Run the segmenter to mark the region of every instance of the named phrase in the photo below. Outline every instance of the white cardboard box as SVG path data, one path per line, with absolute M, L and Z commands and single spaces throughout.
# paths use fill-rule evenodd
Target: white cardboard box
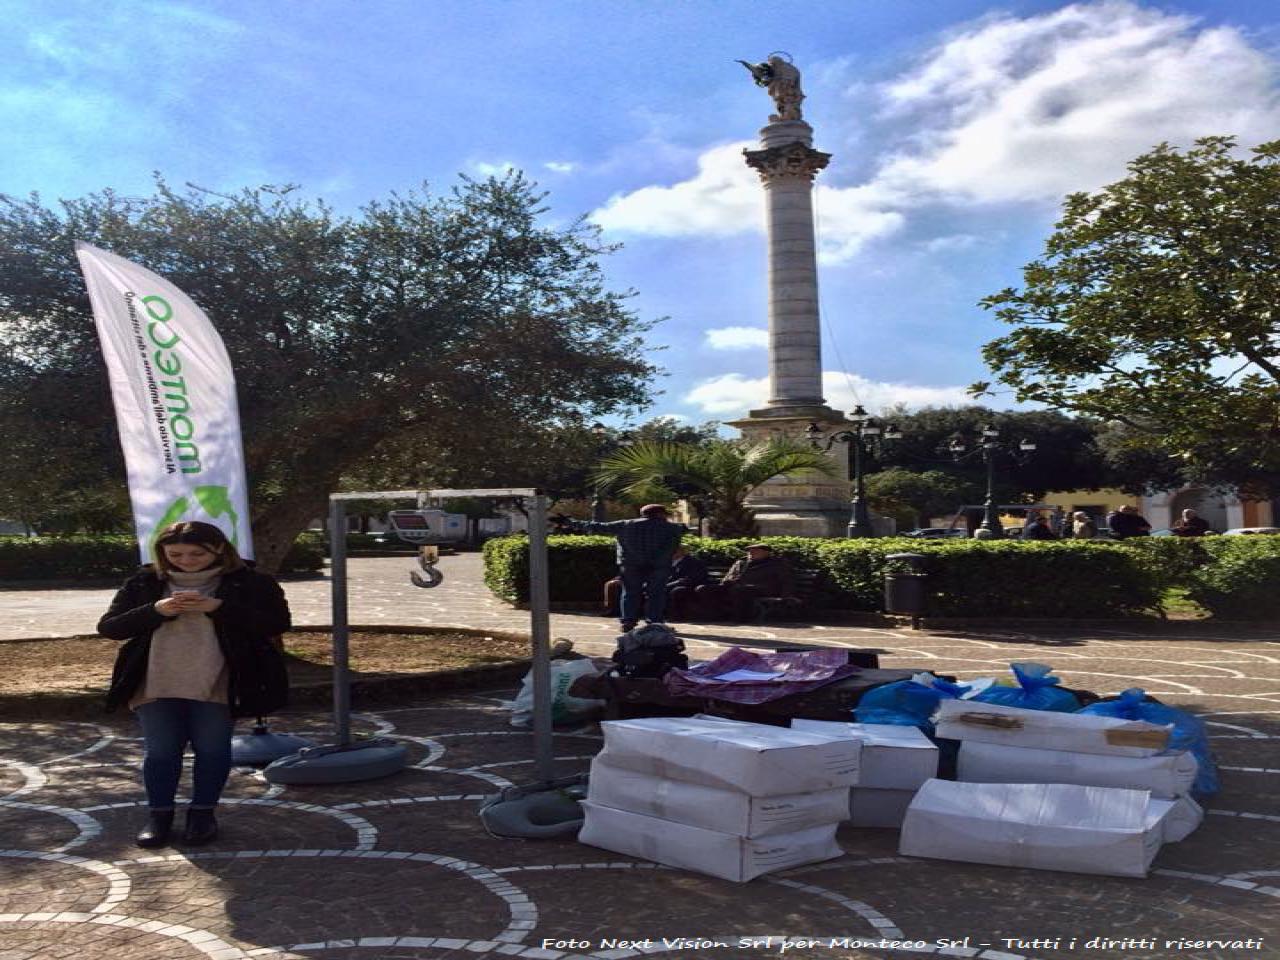
M 584 801 L 585 821 L 578 838 L 580 842 L 612 851 L 738 882 L 791 867 L 836 858 L 844 853 L 835 840 L 836 823 L 780 835 L 758 838 L 747 838 L 663 820 Z
M 1062 784 L 982 784 L 932 780 L 919 790 L 906 813 L 898 850 L 905 855 L 1028 868 L 1144 878 L 1165 837 L 1165 821 L 1178 803 L 1152 799 L 1147 791 Z
M 849 818 L 852 825 L 859 827 L 900 829 L 907 810 L 917 792 L 916 788 L 906 789 L 887 789 L 857 786 L 848 791 Z
M 1152 806 L 1158 810 L 1157 804 L 1169 804 L 1169 808 L 1162 818 L 1164 841 L 1168 843 L 1181 841 L 1199 827 L 1204 817 L 1204 810 L 1189 796 L 1182 796 L 1174 800 L 1152 800 Z
M 808 793 L 754 798 L 742 792 L 662 778 L 614 766 L 598 755 L 592 762 L 589 780 L 588 800 L 603 806 L 743 837 L 764 837 L 840 822 L 849 817 L 848 788 L 842 787 Z
M 862 742 L 858 787 L 914 791 L 922 784 L 938 775 L 938 749 L 923 732 L 914 726 L 794 719 L 790 729 L 827 734 L 836 737 L 852 737 Z
M 1167 750 L 1170 726 L 1084 714 L 1031 710 L 964 700 L 944 700 L 940 705 L 936 729 L 936 737 L 1041 749 L 1070 751 L 1103 755 L 1139 757 L 1152 756 Z
M 837 739 L 814 733 L 752 723 L 731 723 L 693 718 L 640 718 L 601 723 L 605 745 L 599 756 L 611 765 L 662 778 L 739 791 L 757 797 L 795 794 L 851 786 L 857 782 L 861 747 L 860 741 Z
M 1171 799 L 1188 793 L 1195 779 L 1198 767 L 1195 757 L 1188 751 L 1175 751 L 1148 757 L 1128 757 L 1008 746 L 975 741 L 965 741 L 960 746 L 956 778 L 961 781 L 988 783 L 1059 783 L 1147 790 L 1156 798 Z

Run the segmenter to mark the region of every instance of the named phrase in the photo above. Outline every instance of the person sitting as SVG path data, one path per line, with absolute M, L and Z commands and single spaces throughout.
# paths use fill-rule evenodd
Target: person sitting
M 683 619 L 688 613 L 695 588 L 710 581 L 710 576 L 705 562 L 690 553 L 682 546 L 677 548 L 672 555 L 672 565 L 667 585 L 667 612 L 673 619 Z M 604 617 L 616 617 L 620 616 L 620 600 L 622 588 L 622 577 L 615 577 L 604 583 Z
M 748 545 L 746 558 L 736 561 L 719 584 L 708 584 L 698 587 L 694 594 L 706 609 L 736 621 L 751 620 L 756 600 L 762 597 L 791 597 L 795 595 L 795 576 L 790 561 L 774 554 L 773 548 L 763 542 Z
M 1171 528 L 1172 534 L 1182 537 L 1200 537 L 1209 532 L 1209 524 L 1192 509 L 1186 509 L 1182 511 L 1181 517 Z
M 1134 506 L 1126 504 L 1107 515 L 1106 521 L 1114 539 L 1120 540 L 1129 538 L 1149 535 L 1151 529 L 1150 525 Z
M 1022 540 L 1056 540 L 1057 538 L 1050 528 L 1048 518 L 1036 514 L 1023 529 Z
M 1072 520 L 1070 538 L 1075 539 L 1095 539 L 1098 535 L 1097 527 L 1088 513 L 1083 511 L 1075 511 L 1072 515 Z

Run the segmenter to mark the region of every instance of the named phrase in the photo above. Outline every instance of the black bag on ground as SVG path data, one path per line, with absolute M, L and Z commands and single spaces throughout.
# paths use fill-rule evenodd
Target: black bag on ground
M 618 675 L 627 678 L 660 678 L 673 667 L 684 669 L 688 668 L 688 659 L 683 641 L 669 628 L 661 624 L 648 624 L 631 630 L 618 637 L 618 645 L 612 656 Z

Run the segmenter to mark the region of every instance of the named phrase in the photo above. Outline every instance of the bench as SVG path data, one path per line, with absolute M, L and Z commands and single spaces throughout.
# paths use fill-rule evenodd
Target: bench
M 769 619 L 792 619 L 800 617 L 812 608 L 819 591 L 820 576 L 818 572 L 798 565 L 793 565 L 794 575 L 795 595 L 787 597 L 758 597 L 753 603 L 753 621 L 762 624 Z M 709 584 L 720 584 L 729 569 L 729 564 L 708 564 Z
M 816 571 L 796 566 L 794 573 L 794 583 L 795 595 L 787 597 L 761 597 L 756 599 L 754 605 L 755 621 L 760 624 L 771 618 L 794 619 L 811 609 L 818 592 L 819 575 Z

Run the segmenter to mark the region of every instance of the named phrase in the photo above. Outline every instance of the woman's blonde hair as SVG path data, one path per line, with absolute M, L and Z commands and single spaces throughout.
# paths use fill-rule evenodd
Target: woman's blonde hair
M 155 538 L 152 551 L 157 575 L 163 579 L 174 569 L 169 563 L 163 550 L 164 546 L 182 544 L 201 546 L 220 557 L 222 572 L 228 572 L 242 568 L 245 564 L 235 547 L 218 526 L 198 521 L 179 521 L 163 529 Z

